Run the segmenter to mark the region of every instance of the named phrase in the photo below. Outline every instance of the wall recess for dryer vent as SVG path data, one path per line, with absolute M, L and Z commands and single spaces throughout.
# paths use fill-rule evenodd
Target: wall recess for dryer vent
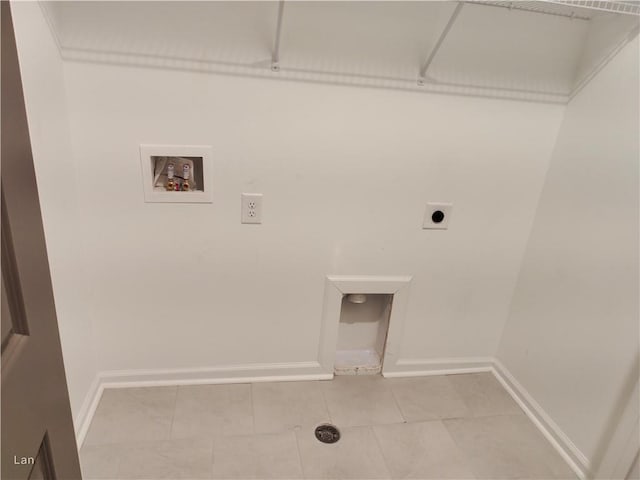
M 433 202 L 427 204 L 423 225 L 423 229 L 447 229 L 450 221 L 453 205 L 452 203 L 437 203 Z
M 174 203 L 212 203 L 212 152 L 210 146 L 150 145 L 140 145 L 140 154 L 145 202 Z

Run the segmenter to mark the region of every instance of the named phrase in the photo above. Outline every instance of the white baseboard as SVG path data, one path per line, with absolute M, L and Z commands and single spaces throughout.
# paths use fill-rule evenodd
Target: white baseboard
M 325 380 L 333 378 L 333 374 L 324 372 L 317 361 L 284 363 L 236 365 L 210 368 L 188 369 L 136 370 L 104 371 L 97 375 L 85 399 L 81 411 L 76 418 L 76 439 L 78 448 L 81 448 L 103 392 L 108 388 L 121 388 L 186 385 L 242 383 L 270 382 L 316 380 Z
M 325 373 L 317 361 L 305 362 L 235 365 L 208 368 L 143 370 L 105 371 L 100 374 L 101 384 L 107 388 L 150 386 L 191 385 L 204 384 L 241 383 L 329 379 L 334 375 Z
M 100 399 L 102 395 L 103 388 L 100 382 L 100 377 L 98 374 L 92 382 L 78 414 L 74 420 L 74 424 L 76 435 L 77 448 L 80 449 L 82 445 L 92 419 L 94 415 Z
M 324 371 L 318 361 L 272 364 L 255 364 L 195 369 L 137 370 L 107 371 L 98 374 L 76 419 L 78 449 L 82 445 L 104 389 L 133 387 L 265 382 L 282 381 L 324 380 L 333 378 L 333 374 Z M 475 357 L 469 358 L 415 359 L 399 359 L 390 371 L 383 371 L 383 375 L 388 378 L 486 372 L 491 372 L 504 387 L 540 431 L 573 470 L 580 479 L 585 480 L 591 475 L 592 468 L 589 461 L 586 457 L 499 360 L 491 357 Z
M 469 358 L 450 358 L 428 359 L 399 359 L 391 369 L 387 368 L 383 368 L 383 376 L 388 378 L 399 377 L 424 376 L 468 373 L 487 372 L 492 370 L 493 366 L 493 358 L 489 357 L 471 357 Z
M 581 480 L 591 478 L 592 472 L 591 463 L 588 459 L 545 411 L 499 360 L 494 359 L 492 373 L 523 410 L 528 417 L 562 457 Z

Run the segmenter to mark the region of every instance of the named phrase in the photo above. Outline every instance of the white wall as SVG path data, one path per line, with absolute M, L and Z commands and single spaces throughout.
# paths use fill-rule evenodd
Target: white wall
M 638 372 L 638 176 L 639 153 L 638 38 L 619 53 L 568 105 L 538 208 L 498 355 L 503 363 L 593 464 L 596 468 Z
M 16 38 L 32 148 L 44 225 L 59 327 L 72 410 L 75 422 L 79 419 L 85 398 L 96 373 L 91 326 L 85 307 L 86 284 L 81 266 L 83 252 L 80 237 L 81 232 L 78 214 L 78 200 L 76 188 L 76 168 L 71 150 L 62 61 L 39 6 L 36 2 L 12 2 L 11 7 Z
M 190 368 L 257 363 L 312 361 L 317 359 L 325 274 L 413 274 L 402 357 L 411 359 L 492 356 L 496 350 L 540 191 L 563 112 L 562 106 L 247 78 L 177 71 L 67 62 L 65 68 L 74 155 L 78 163 L 81 218 L 88 251 L 85 282 L 90 285 L 99 370 Z M 139 156 L 139 144 L 212 144 L 214 152 L 214 203 L 198 205 L 144 204 Z M 425 231 L 421 227 L 426 201 L 453 201 L 453 218 L 448 231 Z M 260 226 L 240 225 L 240 192 L 264 193 L 264 223 Z

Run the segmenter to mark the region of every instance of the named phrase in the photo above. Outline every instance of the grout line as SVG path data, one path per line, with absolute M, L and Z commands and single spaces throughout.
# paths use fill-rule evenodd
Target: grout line
M 250 383 L 250 390 L 251 410 L 252 424 L 252 428 L 253 436 L 257 434 L 255 423 L 255 413 L 254 392 L 254 384 Z
M 116 477 L 120 479 L 121 474 L 122 458 L 123 454 L 122 450 L 118 449 L 117 452 L 116 467 L 115 472 L 116 470 Z
M 469 456 L 465 452 L 452 433 L 444 420 L 450 420 L 448 419 L 441 419 L 440 422 L 448 435 L 460 456 L 460 457 L 469 471 L 473 476 L 478 475 L 469 459 Z
M 376 433 L 373 425 L 369 425 L 368 427 L 370 430 L 374 438 L 379 450 L 389 477 L 390 478 L 392 478 L 392 474 L 384 454 L 384 450 L 381 445 Z
M 116 473 L 117 477 L 120 477 L 122 464 L 122 452 L 118 452 L 117 461 Z
M 302 460 L 301 455 L 298 437 L 297 431 L 294 429 L 292 432 L 294 436 L 296 444 L 300 469 L 303 478 L 307 479 L 304 469 Z
M 400 415 L 404 421 L 404 423 L 409 423 L 402 410 L 393 388 L 390 384 L 387 388 L 391 391 L 392 397 L 397 408 L 400 414 Z
M 458 397 L 467 409 L 470 415 L 467 417 L 456 417 L 459 418 L 477 418 L 476 412 L 467 401 L 455 382 L 451 381 L 451 379 L 447 379 L 453 390 Z M 474 376 L 474 373 L 469 374 Z M 477 373 L 483 373 L 482 371 Z
M 215 452 L 216 438 L 212 436 L 211 441 L 211 477 L 209 478 L 213 478 L 215 462 L 216 455 Z
M 171 440 L 172 436 L 173 426 L 175 418 L 178 396 L 178 390 L 181 386 L 176 386 L 176 391 L 174 403 L 173 410 L 170 427 L 168 440 Z
M 331 414 L 331 412 L 329 408 L 325 393 L 325 387 L 320 383 L 321 394 L 329 420 L 329 423 L 334 423 L 334 420 Z M 328 381 L 334 381 L 332 380 L 334 379 L 330 380 Z
M 443 375 L 443 377 L 448 385 L 449 385 L 452 391 L 455 395 L 465 407 L 469 415 L 465 415 L 456 417 L 445 418 L 441 418 L 442 421 L 447 420 L 453 418 L 453 419 L 458 418 L 475 418 L 475 413 L 465 398 L 460 392 L 455 383 L 449 378 L 449 375 Z

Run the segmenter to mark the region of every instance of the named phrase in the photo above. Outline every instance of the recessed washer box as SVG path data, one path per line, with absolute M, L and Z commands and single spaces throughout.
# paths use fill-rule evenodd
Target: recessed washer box
M 186 145 L 153 145 L 145 144 L 140 146 L 140 155 L 145 202 L 172 203 L 212 203 L 212 146 Z M 168 190 L 169 171 L 172 167 L 174 172 L 174 184 L 178 184 L 178 191 L 174 188 Z M 189 191 L 185 191 L 185 174 L 187 170 Z

